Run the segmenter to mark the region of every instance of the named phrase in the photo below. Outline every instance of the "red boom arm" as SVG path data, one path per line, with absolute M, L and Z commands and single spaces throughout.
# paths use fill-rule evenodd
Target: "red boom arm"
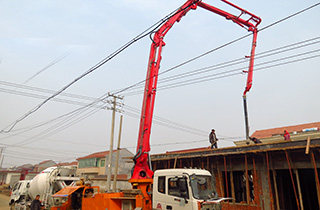
M 173 15 L 164 23 L 161 26 L 154 34 L 153 41 L 151 46 L 146 79 L 140 124 L 137 148 L 137 152 L 134 158 L 135 165 L 131 179 L 150 179 L 153 175 L 153 171 L 150 169 L 149 164 L 150 138 L 151 128 L 154 106 L 157 84 L 158 74 L 160 66 L 162 48 L 165 44 L 163 39 L 166 34 L 171 28 L 175 22 L 179 22 L 184 15 L 192 9 L 196 9 L 198 6 L 222 16 L 229 20 L 231 20 L 249 31 L 253 31 L 253 40 L 248 75 L 248 79 L 246 89 L 244 94 L 250 90 L 252 83 L 252 75 L 257 33 L 257 25 L 261 22 L 260 18 L 227 1 L 223 0 L 222 1 L 241 11 L 240 15 L 236 16 L 212 6 L 205 3 L 199 0 L 188 0 L 184 5 L 180 7 L 178 11 Z M 251 16 L 247 19 L 242 19 L 241 17 L 244 14 Z

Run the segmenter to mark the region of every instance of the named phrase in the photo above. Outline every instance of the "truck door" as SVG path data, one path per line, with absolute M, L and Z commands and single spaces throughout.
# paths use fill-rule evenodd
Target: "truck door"
M 192 202 L 190 202 L 190 193 L 188 189 L 187 181 L 187 177 L 183 176 L 177 177 L 178 176 L 173 176 L 171 177 L 167 177 L 167 197 L 165 206 L 166 207 L 162 209 L 171 210 L 191 210 L 192 208 Z
M 16 201 L 18 200 L 20 196 L 20 192 L 21 182 L 16 182 L 13 187 L 11 193 L 11 200 Z

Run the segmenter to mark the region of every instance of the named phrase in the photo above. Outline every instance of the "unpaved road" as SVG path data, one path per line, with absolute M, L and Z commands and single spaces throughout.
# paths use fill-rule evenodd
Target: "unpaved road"
M 0 194 L 0 210 L 7 210 L 11 209 L 9 207 L 9 203 L 10 197 Z

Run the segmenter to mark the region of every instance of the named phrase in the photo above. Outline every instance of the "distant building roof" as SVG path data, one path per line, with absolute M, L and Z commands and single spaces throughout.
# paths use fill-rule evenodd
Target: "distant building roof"
M 93 153 L 89 155 L 82 157 L 77 158 L 77 160 L 85 159 L 94 158 L 101 158 L 106 156 L 109 155 L 109 151 L 103 151 L 101 152 Z M 113 152 L 115 152 L 118 150 L 113 150 Z
M 35 165 L 35 166 L 39 166 L 44 164 L 48 162 L 51 162 L 56 163 L 54 161 L 50 160 L 45 160 L 47 161 L 43 161 Z
M 24 169 L 30 169 L 30 171 L 33 167 L 33 165 L 31 164 L 23 164 L 25 165 L 21 165 L 15 168 L 19 170 Z
M 77 166 L 78 162 L 77 164 L 77 161 L 72 161 L 74 162 L 67 162 L 59 163 L 53 166 Z
M 320 122 L 313 122 L 315 123 L 299 124 L 301 125 L 286 126 L 275 128 L 260 130 L 256 130 L 251 136 L 251 137 L 262 138 L 268 138 L 277 135 L 283 134 L 284 130 L 286 130 L 290 133 L 295 132 L 301 132 L 304 130 L 302 129 L 316 128 L 320 129 Z

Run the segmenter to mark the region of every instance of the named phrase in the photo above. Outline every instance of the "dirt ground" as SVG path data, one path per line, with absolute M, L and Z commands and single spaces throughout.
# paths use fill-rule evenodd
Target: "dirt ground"
M 5 195 L 0 194 L 0 210 L 7 210 L 11 209 L 9 207 L 9 203 L 10 197 Z

